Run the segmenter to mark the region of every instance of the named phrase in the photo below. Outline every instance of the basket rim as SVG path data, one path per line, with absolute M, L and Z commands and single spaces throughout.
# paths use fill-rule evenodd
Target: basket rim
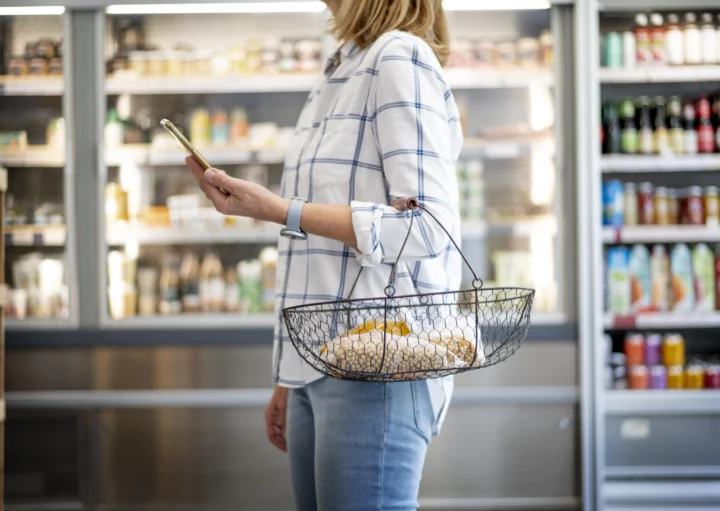
M 450 293 L 455 294 L 468 293 L 480 291 L 493 291 L 512 290 L 525 291 L 526 294 L 511 298 L 505 298 L 494 303 L 499 303 L 526 298 L 532 296 L 536 293 L 536 289 L 531 288 L 506 286 L 508 287 L 478 288 L 450 291 L 392 296 L 357 298 L 353 298 L 320 302 L 307 303 L 293 306 L 282 309 L 283 314 L 290 313 L 306 313 L 305 308 L 341 304 L 346 304 L 361 303 L 369 301 L 382 300 L 396 300 L 423 297 L 430 297 L 448 294 Z M 319 309 L 312 312 L 334 312 L 334 309 Z

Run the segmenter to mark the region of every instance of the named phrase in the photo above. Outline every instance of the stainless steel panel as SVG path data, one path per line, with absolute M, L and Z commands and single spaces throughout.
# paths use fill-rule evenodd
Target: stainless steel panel
M 269 346 L 222 347 L 102 348 L 84 349 L 9 350 L 7 354 L 7 390 L 12 391 L 67 390 L 117 390 L 223 388 L 267 388 L 272 385 L 270 368 L 272 350 Z M 494 367 L 459 375 L 456 380 L 458 387 L 516 386 L 577 386 L 576 345 L 566 342 L 528 343 L 506 362 Z
M 644 474 L 638 468 L 636 476 L 655 476 L 653 467 L 678 467 L 678 471 L 682 471 L 684 467 L 716 467 L 720 470 L 720 418 L 704 416 L 666 417 L 641 417 L 630 415 L 623 417 L 611 417 L 607 419 L 606 436 L 606 458 L 608 467 L 648 467 Z

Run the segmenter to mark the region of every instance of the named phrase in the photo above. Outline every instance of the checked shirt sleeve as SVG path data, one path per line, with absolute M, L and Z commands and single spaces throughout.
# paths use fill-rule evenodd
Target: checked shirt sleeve
M 373 266 L 385 261 L 395 261 L 410 226 L 410 215 L 416 215 L 411 234 L 402 256 L 404 261 L 430 259 L 442 255 L 450 243 L 448 237 L 432 219 L 421 212 L 400 212 L 387 204 L 398 198 L 415 197 L 438 218 L 451 233 L 457 217 L 458 195 L 455 163 L 459 153 L 462 138 L 458 115 L 450 96 L 450 92 L 440 73 L 439 63 L 428 46 L 413 38 L 398 38 L 387 41 L 376 57 L 374 83 L 368 107 L 372 114 L 375 140 L 380 154 L 388 193 L 386 205 L 355 201 L 351 203 L 353 225 L 358 244 L 358 260 L 364 266 Z

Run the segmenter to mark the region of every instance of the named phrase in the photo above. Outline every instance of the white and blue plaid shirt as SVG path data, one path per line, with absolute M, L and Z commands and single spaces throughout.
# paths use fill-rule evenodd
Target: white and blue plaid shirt
M 274 340 L 274 374 L 277 384 L 297 388 L 323 377 L 297 354 L 288 336 L 281 309 L 301 304 L 346 299 L 362 265 L 366 267 L 351 298 L 381 297 L 410 223 L 410 212 L 402 213 L 388 204 L 395 198 L 416 197 L 438 218 L 459 243 L 461 237 L 458 192 L 455 166 L 463 141 L 458 110 L 438 60 L 427 43 L 409 34 L 396 31 L 386 34 L 364 51 L 353 43 L 345 43 L 330 60 L 323 80 L 312 90 L 297 125 L 296 136 L 286 160 L 282 183 L 282 197 L 305 197 L 309 202 L 350 205 L 359 251 L 331 239 L 310 235 L 306 241 L 280 239 L 280 256 L 277 273 L 277 318 Z M 395 283 L 397 295 L 438 292 L 461 288 L 461 258 L 443 231 L 432 220 L 417 212 L 415 225 L 403 254 Z M 452 378 L 427 380 L 439 428 L 452 392 Z

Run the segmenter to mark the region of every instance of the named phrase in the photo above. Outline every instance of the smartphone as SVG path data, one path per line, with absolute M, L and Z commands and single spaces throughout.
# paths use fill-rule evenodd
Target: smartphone
M 211 168 L 211 166 L 200 153 L 187 139 L 173 123 L 167 119 L 163 119 L 160 124 L 178 143 L 189 155 L 196 159 L 205 170 Z

